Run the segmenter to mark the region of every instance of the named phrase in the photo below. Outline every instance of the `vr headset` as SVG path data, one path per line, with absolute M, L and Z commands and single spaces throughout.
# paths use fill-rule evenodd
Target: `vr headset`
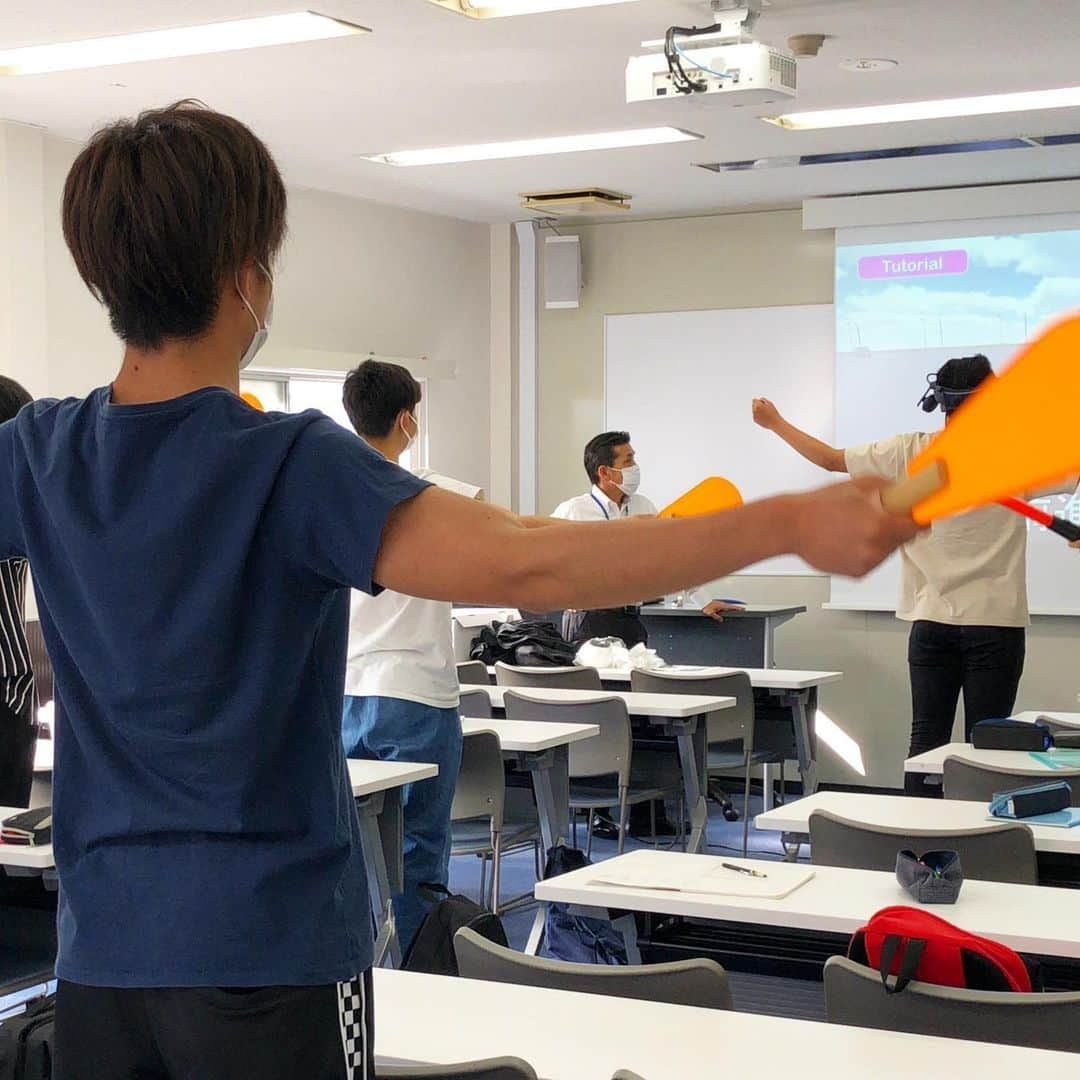
M 941 385 L 936 374 L 932 373 L 927 375 L 928 388 L 919 400 L 918 404 L 924 412 L 929 413 L 940 407 L 944 413 L 948 414 L 963 404 L 968 397 L 975 393 L 977 388 L 962 390 Z

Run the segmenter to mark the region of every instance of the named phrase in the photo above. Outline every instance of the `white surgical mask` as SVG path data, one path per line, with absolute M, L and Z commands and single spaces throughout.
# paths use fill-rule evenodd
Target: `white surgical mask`
M 268 338 L 272 321 L 274 300 L 273 291 L 273 275 L 261 262 L 257 264 L 271 283 L 271 296 L 267 311 L 265 324 L 261 323 L 251 304 L 240 288 L 238 274 L 236 274 L 236 286 L 242 300 L 255 322 L 256 326 L 256 331 L 240 360 L 239 366 L 241 370 L 247 368 L 251 363 Z
M 641 475 L 640 466 L 635 465 L 625 467 L 621 470 L 622 480 L 616 485 L 623 494 L 629 497 L 635 494 L 638 490 L 640 486 Z
M 406 414 L 413 422 L 415 431 L 412 435 L 409 434 L 405 425 L 405 416 L 400 422 L 400 428 L 407 441 L 403 453 L 409 451 L 413 446 L 417 437 L 418 431 L 418 423 L 415 417 L 410 414 Z

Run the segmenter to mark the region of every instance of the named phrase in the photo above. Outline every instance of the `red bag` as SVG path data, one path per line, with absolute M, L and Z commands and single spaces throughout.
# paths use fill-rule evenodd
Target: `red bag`
M 1018 953 L 996 942 L 962 930 L 934 914 L 908 906 L 892 906 L 877 912 L 866 925 L 854 934 L 849 947 L 848 958 L 879 971 L 888 993 L 901 992 L 912 979 L 937 985 L 980 990 L 1032 992 L 1032 981 L 1028 968 Z M 895 987 L 888 986 L 888 975 L 896 975 Z

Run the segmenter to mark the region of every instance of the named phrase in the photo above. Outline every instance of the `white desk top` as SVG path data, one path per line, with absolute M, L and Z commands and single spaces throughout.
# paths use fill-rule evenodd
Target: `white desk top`
M 721 677 L 742 671 L 749 675 L 752 687 L 764 689 L 791 690 L 802 690 L 842 680 L 844 673 L 832 671 L 815 671 L 790 669 L 711 667 L 685 665 L 672 665 L 657 672 L 666 676 L 688 678 L 686 679 Z M 599 669 L 600 678 L 604 681 L 630 683 L 631 672 L 611 669 Z
M 1013 719 L 1019 720 L 1028 723 L 1034 723 L 1036 719 L 1042 717 L 1060 725 L 1064 727 L 1075 727 L 1080 728 L 1080 712 L 1048 712 L 1026 711 L 1014 715 Z
M 498 736 L 503 751 L 534 753 L 596 736 L 600 730 L 598 725 L 533 721 L 515 721 L 498 718 L 462 718 L 462 730 L 465 735 L 480 731 L 494 731 Z
M 625 701 L 629 712 L 633 715 L 666 718 L 687 718 L 735 707 L 736 701 L 733 697 L 639 693 L 624 691 L 602 691 L 556 688 L 527 688 L 492 686 L 469 688 L 483 690 L 488 693 L 493 707 L 502 708 L 504 692 L 508 690 L 533 700 L 556 703 L 585 702 L 603 698 L 619 697 Z
M 851 820 L 871 825 L 920 831 L 952 831 L 983 827 L 991 824 L 985 803 L 843 792 L 818 792 L 756 816 L 756 828 L 787 832 L 808 833 L 810 814 L 816 810 L 824 810 Z M 1038 851 L 1080 855 L 1080 828 L 1068 829 L 1028 824 L 1034 836 L 1035 846 Z
M 34 771 L 38 773 L 51 772 L 53 768 L 54 746 L 54 740 L 40 738 L 36 741 Z
M 51 869 L 54 865 L 52 845 L 34 846 L 13 845 L 0 843 L 0 866 L 6 866 L 44 870 Z M 25 812 L 25 808 L 19 808 L 0 806 L 0 821 L 18 813 Z
M 1075 1080 L 1078 1058 L 1072 1054 L 1003 1046 L 628 999 L 599 999 L 593 995 L 381 969 L 373 972 L 378 1015 L 375 1034 L 378 1061 L 444 1064 L 508 1054 L 526 1059 L 544 1080 L 606 1080 L 620 1069 L 631 1069 L 647 1080 L 698 1080 L 719 1070 L 731 1075 L 795 1076 L 803 1080 L 910 1080 L 913 1062 L 932 1063 L 922 1071 L 938 1076 L 997 1078 L 1031 1075 L 1047 1080 Z M 418 1023 L 417 1003 L 423 1003 L 423 1023 Z
M 347 762 L 353 795 L 358 798 L 434 777 L 438 775 L 438 766 L 434 764 L 356 759 L 349 759 Z
M 1034 773 L 1046 772 L 1052 776 L 1058 771 L 1033 758 L 1028 751 L 977 750 L 968 743 L 952 743 L 915 756 L 906 760 L 904 766 L 907 772 L 930 775 L 942 775 L 945 758 L 951 757 L 958 758 L 973 764 Z M 1071 770 L 1076 766 L 1068 766 Z
M 914 903 L 892 873 L 820 866 L 812 867 L 814 878 L 780 900 L 588 884 L 617 872 L 620 865 L 644 867 L 663 876 L 666 868 L 673 878 L 688 866 L 700 865 L 703 871 L 714 870 L 720 861 L 751 866 L 768 874 L 771 866 L 787 869 L 791 864 L 664 851 L 640 850 L 535 885 L 537 899 L 689 917 L 848 934 L 863 926 L 872 914 L 889 905 Z M 957 904 L 934 909 L 962 928 L 992 938 L 1017 951 L 1080 959 L 1080 924 L 1076 918 L 1077 897 L 1071 889 L 966 880 Z
M 351 759 L 347 761 L 353 796 L 359 798 L 436 776 L 438 772 L 438 765 L 431 764 Z M 54 864 L 52 846 L 28 846 L 0 844 L 0 866 L 32 868 L 42 870 L 51 868 Z M 0 820 L 21 811 L 10 807 L 0 807 Z

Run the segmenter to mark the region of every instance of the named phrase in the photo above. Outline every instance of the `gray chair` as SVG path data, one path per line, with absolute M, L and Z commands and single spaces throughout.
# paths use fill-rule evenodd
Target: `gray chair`
M 912 982 L 899 994 L 887 993 L 877 972 L 842 957 L 831 957 L 824 966 L 824 984 L 828 1021 L 845 1025 L 1070 1052 L 1080 1052 L 1080 992 L 1028 993 L 976 991 Z
M 537 1080 L 537 1073 L 526 1061 L 515 1057 L 502 1057 L 453 1065 L 417 1066 L 375 1066 L 375 1080 Z
M 507 812 L 507 795 L 502 752 L 497 735 L 489 731 L 479 731 L 464 737 L 461 767 L 451 809 L 451 857 L 471 855 L 481 858 L 480 900 L 496 915 L 500 909 L 501 859 L 509 851 L 532 847 L 538 880 L 540 876 L 540 851 L 539 824 L 535 808 L 530 802 L 513 814 Z M 486 872 L 489 859 L 492 864 L 490 899 L 487 894 Z
M 984 802 L 988 803 L 996 794 L 1031 785 L 1060 780 L 1068 781 L 1072 789 L 1072 805 L 1080 808 L 1080 770 L 1011 769 L 972 763 L 959 757 L 947 757 L 944 763 L 943 772 L 944 797 L 948 799 Z
M 846 819 L 824 811 L 815 811 L 810 815 L 809 826 L 812 864 L 894 872 L 897 853 L 904 849 L 913 850 L 918 856 L 929 850 L 956 850 L 959 854 L 964 876 L 969 879 L 1026 884 L 1038 884 L 1037 865 L 1033 834 L 1024 824 L 993 824 L 959 832 L 940 830 L 908 830 L 870 825 Z
M 599 692 L 602 688 L 599 672 L 593 668 L 575 666 L 542 668 L 520 667 L 498 662 L 495 666 L 496 685 L 507 687 L 532 688 L 560 688 L 595 690 Z
M 598 695 L 595 699 L 578 702 L 551 702 L 529 697 L 527 691 L 509 689 L 504 696 L 504 711 L 509 720 L 594 724 L 601 728 L 597 736 L 569 744 L 570 807 L 572 811 L 587 810 L 589 818 L 586 854 L 591 854 L 593 817 L 597 808 L 617 808 L 619 837 L 618 852 L 624 852 L 629 806 L 641 803 L 654 804 L 667 796 L 682 798 L 681 785 L 662 786 L 635 777 L 633 769 L 633 745 L 630 720 L 623 698 Z M 655 819 L 652 833 L 655 841 Z M 650 807 L 655 818 L 655 805 Z
M 732 997 L 726 973 L 716 961 L 700 958 L 640 966 L 613 966 L 571 963 L 526 955 L 494 944 L 465 927 L 455 934 L 454 947 L 461 977 L 493 982 L 595 994 L 606 996 L 726 1010 L 732 1010 Z
M 739 769 L 743 774 L 743 856 L 748 853 L 749 809 L 751 770 L 754 765 L 780 764 L 781 790 L 784 786 L 784 754 L 775 750 L 755 747 L 755 714 L 753 689 L 749 676 L 742 671 L 719 677 L 695 677 L 661 671 L 632 671 L 631 676 L 631 691 L 640 692 L 734 697 L 737 703 L 734 708 L 708 714 L 706 735 L 708 747 L 707 769 L 709 775 Z
M 459 715 L 466 718 L 488 719 L 492 718 L 492 708 L 489 694 L 482 690 L 462 690 L 460 696 Z
M 486 686 L 491 684 L 491 679 L 486 665 L 479 661 L 458 662 L 457 669 L 459 684 L 463 686 L 470 685 Z

